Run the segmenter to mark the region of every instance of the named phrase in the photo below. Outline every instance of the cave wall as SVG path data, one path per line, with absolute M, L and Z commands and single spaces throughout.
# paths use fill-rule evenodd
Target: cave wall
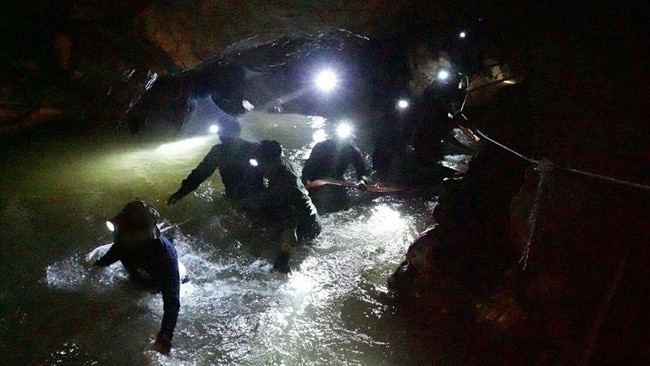
M 649 191 L 554 170 L 547 174 L 535 222 L 537 226 L 525 268 L 520 260 L 530 236 L 532 211 L 540 177 L 533 166 L 498 147 L 484 142 L 464 181 L 444 183 L 436 216 L 437 222 L 411 246 L 401 267 L 390 280 L 404 314 L 414 314 L 433 329 L 440 329 L 440 319 L 447 320 L 445 331 L 461 331 L 476 364 L 637 364 L 648 358 L 650 320 L 645 309 L 650 291 L 648 272 L 650 226 L 647 222 L 650 195 Z M 503 89 L 488 105 L 467 111 L 470 123 L 497 140 L 535 159 L 548 158 L 558 167 L 569 167 L 645 184 L 650 183 L 648 132 L 648 72 L 644 65 L 648 53 L 640 7 L 561 4 L 523 4 L 515 5 L 507 26 L 495 30 L 492 51 L 513 66 L 525 87 Z
M 294 0 L 278 2 L 256 1 L 241 2 L 209 0 L 152 0 L 140 1 L 28 0 L 23 2 L 4 2 L 0 7 L 0 38 L 3 44 L 2 79 L 0 83 L 1 119 L 0 132 L 19 130 L 35 121 L 47 121 L 52 114 L 61 119 L 80 119 L 102 105 L 108 91 L 123 75 L 123 70 L 151 71 L 160 76 L 194 66 L 207 56 L 218 53 L 233 43 L 257 34 L 271 32 L 311 32 L 325 28 L 331 29 L 344 28 L 365 36 L 384 37 L 402 32 L 418 23 L 417 19 L 441 20 L 441 2 L 347 1 L 331 0 L 312 2 Z

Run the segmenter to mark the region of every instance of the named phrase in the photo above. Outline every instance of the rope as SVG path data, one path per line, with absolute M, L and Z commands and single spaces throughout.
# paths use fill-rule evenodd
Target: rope
M 559 170 L 589 177 L 622 185 L 646 190 L 650 190 L 650 185 L 642 184 L 598 174 L 571 168 L 556 168 Z M 476 130 L 477 134 L 486 140 L 517 156 L 526 161 L 539 166 L 541 162 L 525 156 L 522 154 L 492 139 L 477 129 Z
M 650 185 L 647 185 L 628 181 L 610 177 L 598 174 L 592 173 L 570 168 L 563 168 L 562 170 L 590 177 L 623 185 L 637 188 L 645 190 L 650 190 Z
M 582 366 L 586 366 L 590 364 L 591 360 L 602 325 L 613 298 L 620 284 L 632 251 L 633 245 L 630 243 L 619 265 L 614 278 L 608 289 L 603 303 L 597 314 L 592 331 L 590 334 L 581 364 Z
M 500 147 L 505 150 L 533 164 L 539 164 L 539 161 L 529 158 L 518 152 L 492 139 L 480 131 L 481 130 L 476 129 L 476 133 L 481 137 L 495 145 Z
M 522 266 L 522 270 L 526 271 L 531 246 L 535 241 L 538 231 L 537 218 L 540 208 L 543 190 L 544 190 L 546 179 L 548 175 L 553 169 L 553 163 L 546 159 L 542 159 L 539 164 L 539 165 L 534 169 L 540 173 L 540 177 L 538 183 L 533 205 L 528 218 L 530 229 L 526 245 L 519 261 Z
M 537 160 L 527 157 L 511 148 L 489 137 L 476 128 L 476 134 L 491 143 L 507 151 L 532 164 L 536 165 L 534 169 L 540 174 L 533 205 L 528 218 L 530 229 L 526 244 L 519 262 L 522 266 L 522 270 L 526 270 L 531 247 L 535 242 L 538 231 L 537 219 L 540 207 L 547 176 L 554 170 L 559 170 L 589 177 L 626 186 L 637 188 L 645 190 L 650 190 L 650 186 L 593 173 L 571 168 L 555 168 L 554 163 L 545 158 Z
M 486 140 L 503 149 L 531 163 L 536 165 L 535 169 L 540 175 L 533 205 L 528 219 L 530 224 L 530 230 L 527 242 L 519 262 L 526 269 L 531 247 L 535 241 L 538 230 L 537 222 L 537 218 L 540 208 L 542 195 L 547 177 L 555 168 L 553 163 L 549 160 L 544 158 L 538 161 L 527 157 L 512 149 L 490 138 L 479 130 L 476 130 L 477 134 Z M 583 355 L 581 365 L 585 366 L 590 364 L 600 331 L 608 310 L 621 282 L 631 255 L 633 245 L 630 243 L 618 267 L 614 277 L 605 295 L 604 301 L 598 312 Z M 650 190 L 650 186 L 645 184 L 637 183 L 607 176 L 571 168 L 557 168 L 559 170 L 589 177 L 621 185 L 637 188 L 644 190 Z

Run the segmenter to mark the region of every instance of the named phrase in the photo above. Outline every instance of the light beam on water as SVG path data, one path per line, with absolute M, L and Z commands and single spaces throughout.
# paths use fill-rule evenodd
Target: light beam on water
M 269 271 L 277 249 L 268 233 L 250 222 L 219 195 L 223 188 L 217 174 L 170 209 L 163 203 L 218 140 L 214 135 L 176 142 L 164 141 L 141 142 L 107 141 L 74 141 L 61 150 L 56 146 L 41 152 L 25 152 L 18 164 L 27 164 L 34 155 L 38 164 L 0 182 L 7 195 L 1 203 L 0 219 L 17 225 L 1 227 L 0 237 L 16 239 L 2 246 L 9 261 L 17 264 L 8 267 L 9 279 L 0 300 L 11 316 L 1 318 L 0 325 L 10 330 L 5 346 L 18 350 L 12 364 L 34 363 L 112 364 L 357 365 L 389 365 L 410 355 L 397 355 L 391 345 L 402 334 L 399 326 L 383 323 L 390 310 L 382 301 L 386 280 L 403 257 L 410 242 L 431 220 L 432 201 L 416 198 L 353 196 L 359 203 L 350 210 L 323 216 L 323 232 L 313 245 L 294 250 L 293 272 L 286 278 Z M 181 260 L 187 268 L 192 282 L 182 285 L 180 315 L 171 356 L 160 356 L 146 350 L 159 328 L 163 302 L 159 294 L 151 294 L 131 282 L 119 263 L 105 269 L 96 269 L 84 258 L 93 248 L 112 241 L 104 222 L 135 196 L 154 202 L 170 224 L 189 221 L 164 233 L 173 238 Z M 294 115 L 272 115 L 252 111 L 242 118 L 243 135 L 248 139 L 275 138 L 285 146 L 287 155 L 300 164 L 313 146 L 312 135 L 327 122 L 323 118 Z M 15 178 L 25 183 L 20 190 L 10 189 Z M 42 345 L 38 348 L 26 348 L 28 343 Z

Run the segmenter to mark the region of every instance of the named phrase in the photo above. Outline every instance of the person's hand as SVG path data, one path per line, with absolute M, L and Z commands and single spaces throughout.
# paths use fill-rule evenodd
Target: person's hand
M 174 204 L 182 198 L 183 196 L 177 192 L 177 193 L 172 194 L 168 199 L 167 201 L 167 205 L 170 206 Z
M 278 257 L 276 259 L 273 266 L 273 270 L 277 271 L 282 274 L 287 274 L 292 271 L 291 270 L 289 263 L 290 257 L 288 254 L 284 253 L 280 253 Z
M 303 183 L 304 186 L 308 191 L 312 189 L 311 185 L 312 181 L 310 180 L 307 180 L 303 181 Z
M 280 252 L 274 263 L 273 269 L 283 274 L 287 274 L 292 271 L 289 264 L 290 258 L 291 248 L 292 246 L 290 241 L 285 240 L 281 243 Z
M 165 355 L 170 353 L 171 347 L 171 342 L 165 339 L 160 338 L 162 337 L 157 337 L 154 343 L 152 344 L 151 349 Z
M 367 184 L 367 182 L 363 179 L 361 179 L 357 184 L 357 188 L 361 190 L 366 191 L 368 189 Z

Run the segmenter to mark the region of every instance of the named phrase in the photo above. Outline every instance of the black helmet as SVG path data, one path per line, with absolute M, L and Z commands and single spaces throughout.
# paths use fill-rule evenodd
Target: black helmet
M 229 116 L 224 118 L 220 118 L 217 124 L 218 128 L 219 128 L 217 133 L 220 137 L 233 138 L 239 137 L 241 133 L 241 127 L 239 123 L 235 118 Z
M 119 236 L 119 232 L 127 230 L 145 233 L 147 238 L 152 239 L 156 239 L 161 235 L 157 224 L 160 218 L 160 215 L 157 209 L 151 204 L 139 199 L 133 201 L 128 203 L 112 221 L 115 228 L 115 233 Z
M 260 142 L 259 147 L 257 151 L 257 156 L 261 163 L 274 161 L 280 159 L 282 154 L 282 147 L 277 141 L 273 140 L 264 140 Z

